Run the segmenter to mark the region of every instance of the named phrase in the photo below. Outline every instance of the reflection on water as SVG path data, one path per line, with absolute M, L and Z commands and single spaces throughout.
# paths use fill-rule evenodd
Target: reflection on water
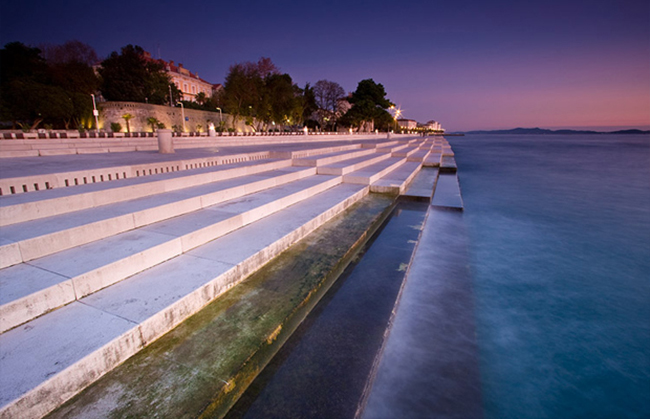
M 467 136 L 451 140 L 457 159 L 469 231 L 485 413 L 487 418 L 586 418 L 650 418 L 650 138 L 645 136 Z

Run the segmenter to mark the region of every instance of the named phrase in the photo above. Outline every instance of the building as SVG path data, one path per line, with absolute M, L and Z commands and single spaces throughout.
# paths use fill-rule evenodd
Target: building
M 165 70 L 170 77 L 172 81 L 182 93 L 182 100 L 187 101 L 196 101 L 196 95 L 202 92 L 209 98 L 217 91 L 222 88 L 222 84 L 212 84 L 200 78 L 198 73 L 194 73 L 183 67 L 182 63 L 175 64 L 174 61 L 167 61 L 159 59 L 154 60 L 162 64 Z M 150 60 L 153 60 L 150 53 L 145 52 L 145 57 Z
M 214 85 L 200 78 L 198 73 L 191 73 L 188 69 L 184 68 L 182 62 L 177 65 L 172 61 L 165 62 L 165 69 L 170 76 L 173 82 L 182 93 L 182 99 L 186 101 L 194 101 L 197 94 L 202 92 L 209 98 L 213 93 L 221 88 L 221 84 Z
M 440 123 L 433 120 L 431 120 L 424 124 L 421 124 L 420 127 L 426 130 L 437 131 L 444 131 L 442 128 Z
M 409 119 L 397 119 L 398 124 L 400 128 L 405 129 L 414 129 L 418 126 L 417 121 Z

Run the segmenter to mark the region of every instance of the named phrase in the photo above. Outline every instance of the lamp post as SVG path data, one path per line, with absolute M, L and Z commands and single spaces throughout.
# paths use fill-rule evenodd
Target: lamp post
M 95 119 L 96 125 L 96 132 L 99 133 L 98 121 L 98 117 L 99 113 L 96 106 L 95 95 L 93 94 L 91 94 L 92 99 L 93 103 L 93 114 Z
M 184 107 L 182 102 L 183 101 L 179 102 L 179 103 L 181 107 L 182 114 L 183 132 L 186 132 L 185 119 L 184 111 Z
M 220 127 L 223 121 L 222 120 L 222 112 L 221 108 L 217 107 L 216 109 L 219 111 L 220 115 Z

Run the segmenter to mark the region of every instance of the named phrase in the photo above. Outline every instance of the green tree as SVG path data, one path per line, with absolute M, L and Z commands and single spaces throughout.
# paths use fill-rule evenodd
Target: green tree
M 170 87 L 175 88 L 166 72 L 162 63 L 149 57 L 140 46 L 127 45 L 121 49 L 121 53 L 112 52 L 109 57 L 102 62 L 99 71 L 102 78 L 101 92 L 107 100 L 145 102 L 156 104 L 170 103 L 169 93 Z
M 359 82 L 357 89 L 352 95 L 349 100 L 352 106 L 340 120 L 345 125 L 355 127 L 359 130 L 367 123 L 372 123 L 379 122 L 384 125 L 387 120 L 387 114 L 390 119 L 390 114 L 385 110 L 394 105 L 385 97 L 386 93 L 383 85 L 375 83 L 373 79 L 367 79 Z
M 148 117 L 147 120 L 147 124 L 151 126 L 152 130 L 152 132 L 155 132 L 157 127 L 158 129 L 162 123 L 156 118 L 154 117 Z
M 208 101 L 208 99 L 207 95 L 203 92 L 200 92 L 195 95 L 195 99 L 198 104 L 203 105 Z

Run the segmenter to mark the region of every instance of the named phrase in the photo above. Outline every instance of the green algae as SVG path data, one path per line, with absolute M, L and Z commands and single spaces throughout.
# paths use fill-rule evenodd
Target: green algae
M 235 402 L 302 321 L 389 214 L 394 204 L 394 197 L 373 194 L 368 196 L 303 239 L 174 329 L 109 373 L 49 415 L 48 418 L 103 417 L 119 418 L 158 417 L 190 418 L 199 417 L 222 417 Z

